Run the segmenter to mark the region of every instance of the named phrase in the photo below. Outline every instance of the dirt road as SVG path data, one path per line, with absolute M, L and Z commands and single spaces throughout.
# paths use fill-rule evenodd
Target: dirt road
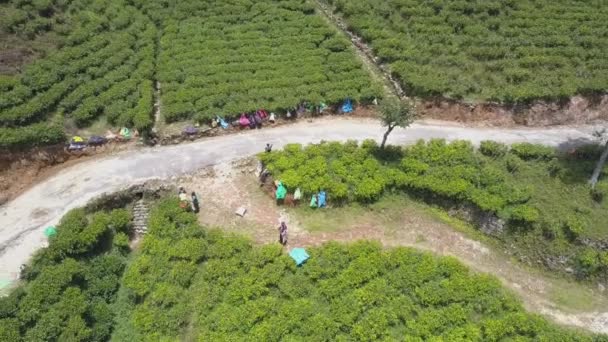
M 45 239 L 42 232 L 46 226 L 54 224 L 70 209 L 81 206 L 102 193 L 113 192 L 125 187 L 151 179 L 164 179 L 195 171 L 204 167 L 251 155 L 260 152 L 266 143 L 272 143 L 276 149 L 287 143 L 314 143 L 323 140 L 344 141 L 348 139 L 377 139 L 381 137 L 383 130 L 378 121 L 367 119 L 344 119 L 328 118 L 285 126 L 245 132 L 239 134 L 216 137 L 181 145 L 150 148 L 123 152 L 116 155 L 80 163 L 33 187 L 0 208 L 0 287 L 8 285 L 17 278 L 20 265 L 26 262 L 33 252 L 45 244 Z M 405 144 L 414 142 L 419 139 L 442 138 L 449 140 L 464 139 L 477 143 L 482 140 L 490 139 L 507 143 L 527 141 L 566 148 L 571 145 L 591 140 L 594 127 L 559 127 L 547 129 L 507 129 L 473 128 L 442 122 L 427 122 L 417 122 L 406 130 L 396 129 L 391 135 L 388 142 L 394 144 Z

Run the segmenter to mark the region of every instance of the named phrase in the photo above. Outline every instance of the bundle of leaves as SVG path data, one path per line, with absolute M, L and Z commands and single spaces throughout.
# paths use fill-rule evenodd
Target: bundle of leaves
M 111 304 L 115 301 L 122 273 L 126 265 L 131 219 L 130 214 L 124 210 L 117 210 L 87 215 L 82 208 L 70 212 L 63 218 L 57 229 L 57 235 L 51 237 L 49 246 L 37 252 L 32 261 L 24 270 L 25 283 L 17 288 L 7 297 L 0 298 L 0 341 L 105 341 L 109 339 L 114 322 Z

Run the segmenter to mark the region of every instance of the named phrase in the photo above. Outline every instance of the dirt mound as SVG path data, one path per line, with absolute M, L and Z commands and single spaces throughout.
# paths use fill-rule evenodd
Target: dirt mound
M 578 96 L 561 102 L 536 101 L 528 105 L 504 105 L 488 103 L 470 104 L 444 99 L 439 99 L 431 101 L 424 101 L 418 108 L 423 117 L 443 120 L 456 121 L 468 123 L 477 122 L 495 126 L 511 126 L 515 125 L 534 126 L 545 126 L 571 124 L 585 124 L 608 120 L 608 95 L 588 97 Z

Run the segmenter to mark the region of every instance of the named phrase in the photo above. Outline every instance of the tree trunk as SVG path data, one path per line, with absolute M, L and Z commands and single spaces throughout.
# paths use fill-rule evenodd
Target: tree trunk
M 384 149 L 387 139 L 389 135 L 395 127 L 396 126 L 393 126 L 389 125 L 387 130 L 384 134 L 382 142 L 380 148 L 383 149 Z
M 589 181 L 590 186 L 591 185 L 592 189 L 595 188 L 596 183 L 597 183 L 602 170 L 605 163 L 608 158 L 608 143 L 607 141 L 603 152 L 595 168 L 590 180 Z

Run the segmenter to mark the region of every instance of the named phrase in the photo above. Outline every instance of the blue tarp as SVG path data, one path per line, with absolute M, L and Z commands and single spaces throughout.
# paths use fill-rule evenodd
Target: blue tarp
M 293 258 L 296 263 L 297 267 L 301 265 L 309 259 L 310 257 L 309 255 L 304 248 L 294 248 L 290 251 L 289 255 Z
M 325 191 L 320 191 L 318 195 L 318 207 L 321 208 L 325 207 L 326 205 L 326 195 Z
M 353 110 L 352 102 L 350 99 L 346 99 L 342 107 L 342 112 L 345 113 L 351 113 Z
M 218 122 L 223 129 L 227 129 L 229 125 L 228 124 L 222 117 L 218 116 L 216 118 Z

